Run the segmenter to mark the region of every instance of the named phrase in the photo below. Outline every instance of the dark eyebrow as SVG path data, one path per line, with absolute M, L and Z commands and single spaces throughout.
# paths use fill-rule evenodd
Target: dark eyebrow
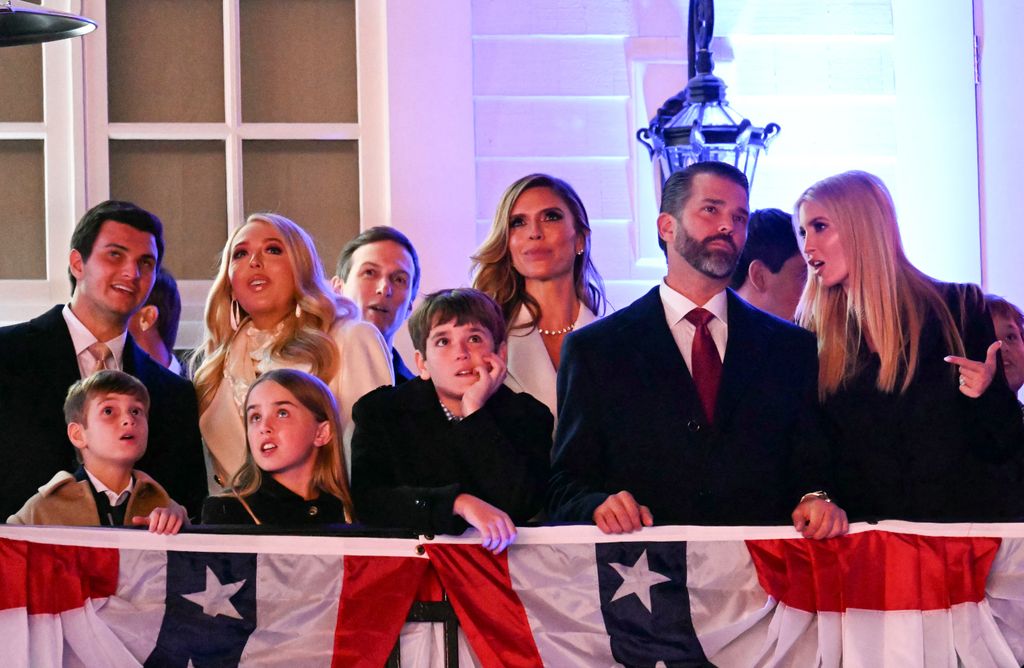
M 719 206 L 724 206 L 728 204 L 725 200 L 713 198 L 705 198 L 701 201 L 704 203 L 713 204 Z M 742 207 L 737 207 L 739 212 L 740 212 L 744 215 L 749 217 L 749 212 L 746 208 Z
M 103 247 L 106 249 L 112 249 L 119 250 L 126 253 L 130 253 L 131 249 L 121 244 L 114 242 L 109 242 Z M 146 258 L 155 259 L 154 255 L 150 253 L 143 253 L 141 257 Z

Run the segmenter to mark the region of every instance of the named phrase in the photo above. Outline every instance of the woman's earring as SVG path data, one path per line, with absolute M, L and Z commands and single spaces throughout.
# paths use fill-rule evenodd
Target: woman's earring
M 233 331 L 237 331 L 239 327 L 242 318 L 240 305 L 238 301 L 232 298 L 230 308 L 230 325 Z
M 301 318 L 302 312 L 301 306 L 299 302 L 297 302 L 296 305 L 295 311 L 295 315 L 297 319 Z
M 578 249 L 576 253 L 577 256 L 581 256 L 583 253 L 583 249 Z

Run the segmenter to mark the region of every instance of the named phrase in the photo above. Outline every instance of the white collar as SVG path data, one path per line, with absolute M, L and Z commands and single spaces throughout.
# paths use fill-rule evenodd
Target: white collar
M 105 494 L 110 502 L 111 507 L 117 507 L 124 503 L 132 492 L 134 485 L 134 476 L 131 476 L 127 485 L 120 493 L 115 492 L 105 485 L 85 467 L 85 472 L 93 486 L 97 491 Z
M 80 356 L 89 346 L 98 341 L 96 337 L 78 318 L 70 308 L 70 304 L 65 304 L 62 310 L 62 314 L 67 325 L 73 344 L 76 356 Z M 119 368 L 123 368 L 122 359 L 127 337 L 127 330 L 123 330 L 117 337 L 104 342 L 110 350 L 113 357 Z
M 696 304 L 686 297 L 669 286 L 663 279 L 659 287 L 659 295 L 662 301 L 670 326 L 674 326 L 695 308 L 701 307 L 707 310 L 724 323 L 728 325 L 728 300 L 725 288 L 702 305 Z

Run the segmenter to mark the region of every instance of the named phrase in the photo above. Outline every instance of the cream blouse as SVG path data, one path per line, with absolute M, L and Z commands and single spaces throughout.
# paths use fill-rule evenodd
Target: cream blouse
M 221 493 L 224 488 L 214 480 L 214 474 L 226 485 L 245 461 L 244 399 L 249 386 L 258 375 L 277 368 L 293 368 L 309 372 L 309 364 L 297 364 L 271 355 L 270 350 L 280 327 L 272 332 L 258 330 L 249 322 L 234 336 L 224 367 L 224 377 L 207 409 L 200 416 L 199 423 L 206 449 L 210 494 Z M 343 442 L 347 468 L 351 466 L 350 445 L 353 428 L 351 414 L 354 403 L 369 391 L 394 382 L 390 358 L 383 339 L 376 327 L 361 321 L 350 319 L 338 319 L 329 331 L 339 351 L 339 372 L 328 384 L 338 402 L 343 430 Z
M 526 307 L 521 307 L 515 318 L 508 342 L 508 370 L 505 385 L 516 392 L 526 392 L 547 406 L 557 422 L 556 371 L 544 345 L 542 336 L 536 328 L 528 330 L 514 329 L 515 325 L 523 324 L 529 321 L 530 316 Z M 581 303 L 573 331 L 577 330 L 597 319 L 594 313 Z

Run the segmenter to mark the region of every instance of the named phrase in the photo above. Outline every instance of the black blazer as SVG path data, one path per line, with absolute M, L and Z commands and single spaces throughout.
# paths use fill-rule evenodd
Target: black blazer
M 531 396 L 500 387 L 481 409 L 457 423 L 447 421 L 432 382 L 414 378 L 398 387 L 382 387 L 361 398 L 352 409 L 355 428 L 352 443 L 352 491 L 356 517 L 369 525 L 410 528 L 426 533 L 461 533 L 467 525 L 451 511 L 455 499 L 461 493 L 469 493 L 505 511 L 517 525 L 526 522 L 541 509 L 548 473 L 553 418 L 548 409 Z
M 875 387 L 880 361 L 862 344 L 857 371 L 842 388 L 824 402 L 827 434 L 838 463 L 835 494 L 843 500 L 850 519 L 963 520 L 1018 519 L 1022 517 L 1020 456 L 1024 445 L 1024 435 L 1018 402 L 1006 383 L 1001 366 L 993 383 L 984 395 L 974 400 L 959 392 L 956 369 L 942 359 L 952 353 L 944 341 L 938 318 L 932 315 L 923 324 L 917 373 L 904 393 L 883 393 Z M 958 328 L 969 359 L 982 361 L 996 336 L 978 286 L 936 283 L 935 287 L 945 301 Z
M 728 290 L 728 340 L 713 427 L 706 423 L 694 383 L 668 327 L 657 286 L 632 305 L 566 337 L 558 377 L 559 422 L 555 442 L 548 505 L 553 520 L 591 523 L 594 510 L 612 493 L 625 490 L 651 509 L 656 524 L 734 525 L 739 524 L 787 524 L 802 494 L 829 488 L 828 452 L 822 439 L 816 397 L 818 363 L 815 339 L 810 333 L 752 307 Z
M 0 329 L 0 423 L 4 430 L 2 444 L 5 465 L 0 466 L 0 518 L 13 513 L 59 470 L 75 471 L 78 465 L 67 432 L 62 409 L 68 388 L 81 377 L 71 337 L 59 305 L 35 319 Z M 141 350 L 128 334 L 123 355 L 123 370 L 141 380 L 150 393 L 149 436 L 146 453 L 135 465 L 160 483 L 174 500 L 184 505 L 193 517 L 197 516 L 206 491 L 206 480 L 195 393 L 191 383 L 167 370 Z
M 264 473 L 261 487 L 244 499 L 263 526 L 302 527 L 345 524 L 344 505 L 340 499 L 323 491 L 316 499 L 307 501 Z M 202 525 L 255 525 L 254 520 L 238 499 L 229 493 L 208 497 L 202 504 Z

